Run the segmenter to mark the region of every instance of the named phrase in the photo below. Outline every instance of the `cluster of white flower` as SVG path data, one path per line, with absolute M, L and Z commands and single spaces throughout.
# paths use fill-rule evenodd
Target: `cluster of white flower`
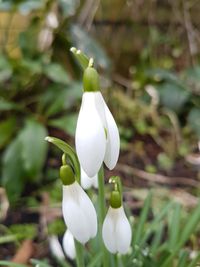
M 78 118 L 75 137 L 76 149 L 81 168 L 81 185 L 77 182 L 73 176 L 73 171 L 68 165 L 62 166 L 61 175 L 63 181 L 63 199 L 62 206 L 64 219 L 68 229 L 63 239 L 63 247 L 70 258 L 75 258 L 75 251 L 73 237 L 81 243 L 84 244 L 96 235 L 97 231 L 97 215 L 93 203 L 83 189 L 89 189 L 91 186 L 98 187 L 98 173 L 103 163 L 110 169 L 114 168 L 118 160 L 120 147 L 120 142 L 118 129 L 114 119 L 102 96 L 98 88 L 94 88 L 97 83 L 98 75 L 94 68 L 89 67 L 85 70 L 84 91 L 82 98 L 82 102 Z M 124 211 L 121 193 L 118 191 L 112 191 L 117 198 L 111 196 L 110 206 L 104 220 L 102 231 L 102 235 L 104 243 L 107 249 L 112 253 L 118 252 L 122 254 L 127 253 L 130 246 L 132 233 L 130 225 Z M 62 176 L 67 176 L 67 182 L 63 180 Z

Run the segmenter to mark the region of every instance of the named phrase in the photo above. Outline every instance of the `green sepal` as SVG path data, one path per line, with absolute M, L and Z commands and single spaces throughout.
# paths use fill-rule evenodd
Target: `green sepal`
M 55 145 L 64 152 L 69 159 L 74 169 L 76 178 L 77 178 L 77 180 L 80 184 L 80 166 L 77 155 L 73 148 L 65 142 L 57 138 L 48 136 L 44 139 L 49 142 L 54 144 Z
M 63 165 L 62 167 L 61 165 L 60 172 L 60 177 L 62 181 L 63 185 L 70 185 L 74 183 L 75 181 L 75 177 L 74 173 L 72 169 L 69 165 Z
M 87 67 L 84 72 L 83 77 L 83 88 L 85 92 L 95 92 L 100 90 L 100 87 L 99 76 L 96 70 L 92 67 Z
M 121 195 L 119 191 L 112 191 L 110 198 L 110 205 L 111 207 L 117 209 L 115 208 L 120 208 L 122 205 L 122 200 Z

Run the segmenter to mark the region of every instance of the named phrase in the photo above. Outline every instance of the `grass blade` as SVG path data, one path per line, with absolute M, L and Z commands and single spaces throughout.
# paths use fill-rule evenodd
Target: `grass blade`
M 144 204 L 139 220 L 135 231 L 135 235 L 133 241 L 133 245 L 135 245 L 139 243 L 139 242 L 142 238 L 142 237 L 144 230 L 145 223 L 147 220 L 149 212 L 151 205 L 152 194 L 150 193 L 149 193 L 144 203 Z
M 169 250 L 173 251 L 176 248 L 178 240 L 180 229 L 180 224 L 181 208 L 180 204 L 176 203 L 175 203 L 171 220 L 169 227 Z

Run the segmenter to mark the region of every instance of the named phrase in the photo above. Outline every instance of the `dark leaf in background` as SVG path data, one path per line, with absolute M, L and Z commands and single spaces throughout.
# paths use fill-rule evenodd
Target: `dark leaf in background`
M 28 15 L 31 12 L 39 9 L 43 7 L 45 1 L 35 0 L 26 0 L 19 4 L 18 9 L 20 13 L 24 15 Z
M 10 202 L 13 203 L 16 201 L 22 192 L 25 184 L 31 181 L 36 181 L 46 158 L 47 148 L 47 144 L 44 139 L 47 134 L 47 132 L 44 126 L 37 122 L 29 119 L 26 123 L 24 127 L 18 135 L 14 140 L 8 147 L 5 152 L 3 157 L 2 178 L 2 182 L 6 189 Z
M 38 61 L 25 58 L 22 58 L 20 62 L 20 68 L 24 69 L 23 68 L 27 71 L 27 70 L 32 74 L 41 74 L 42 72 L 42 65 L 40 61 L 38 59 Z
M 21 139 L 20 141 L 19 135 L 18 137 L 14 139 L 10 145 L 7 148 L 4 154 L 3 158 L 2 179 L 2 183 L 5 188 L 10 202 L 13 203 L 16 201 L 22 192 L 24 187 L 24 178 L 23 180 L 24 174 L 22 152 Z
M 45 127 L 41 124 L 33 120 L 28 120 L 20 134 L 21 147 L 23 164 L 24 168 L 29 175 L 34 180 L 38 178 L 38 174 L 41 170 L 46 159 L 47 148 L 47 144 L 44 140 L 47 135 L 47 132 Z
M 192 68 L 186 70 L 184 74 L 185 74 L 187 78 L 193 81 L 199 82 L 200 80 L 200 66 L 196 66 Z
M 40 102 L 41 108 L 47 117 L 52 116 L 60 112 L 69 108 L 73 107 L 76 102 L 76 101 L 80 99 L 82 95 L 82 87 L 81 83 L 77 82 L 74 82 L 69 84 L 69 85 L 65 87 L 61 87 L 60 85 L 56 85 L 50 86 L 46 92 L 42 95 Z
M 193 131 L 195 132 L 198 138 L 200 138 L 200 108 L 193 108 L 190 112 L 188 118 L 188 122 Z
M 75 134 L 75 132 L 77 120 L 78 115 L 76 113 L 74 114 L 66 115 L 57 119 L 51 120 L 49 121 L 49 125 L 60 129 L 64 131 L 72 136 L 76 135 Z
M 46 66 L 45 65 L 44 72 L 48 78 L 55 82 L 64 84 L 68 84 L 69 82 L 69 77 L 67 73 L 64 68 L 60 65 L 56 63 L 52 63 L 50 64 Z
M 165 81 L 163 80 L 170 82 L 180 83 L 180 82 L 178 78 L 173 72 L 163 69 L 155 68 L 157 69 L 149 69 L 145 71 L 145 75 L 150 78 L 154 79 L 156 81 Z
M 162 105 L 178 113 L 179 112 L 180 112 L 186 102 L 189 98 L 191 93 L 184 88 L 174 83 L 167 83 L 167 82 L 159 86 L 157 86 L 157 89 L 159 93 L 160 97 L 160 101 Z
M 3 98 L 0 98 L 0 111 L 3 111 L 16 110 L 20 109 L 20 106 L 18 104 L 8 101 Z
M 16 124 L 16 120 L 15 117 L 12 117 L 8 119 L 1 122 L 0 125 L 0 148 L 1 148 L 7 144 L 7 143 L 10 139 L 14 132 Z
M 68 17 L 74 15 L 80 3 L 80 1 L 78 0 L 60 0 L 58 1 L 63 13 L 64 17 Z
M 74 45 L 75 46 L 89 56 L 94 58 L 95 59 L 95 63 L 101 67 L 102 68 L 107 69 L 110 67 L 110 63 L 111 64 L 109 59 L 102 47 L 83 29 L 76 25 L 73 25 L 71 28 L 71 33 Z

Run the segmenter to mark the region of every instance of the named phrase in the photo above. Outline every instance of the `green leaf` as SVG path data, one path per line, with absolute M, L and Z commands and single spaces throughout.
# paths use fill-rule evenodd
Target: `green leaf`
M 82 93 L 82 87 L 81 83 L 77 82 L 73 82 L 66 86 L 64 87 L 57 84 L 49 87 L 47 91 L 41 96 L 40 104 L 40 108 L 45 115 L 49 117 L 58 113 L 62 111 L 73 107 L 77 101 L 77 100 L 81 99 Z
M 171 254 L 163 263 L 160 267 L 168 267 L 172 260 L 176 255 L 179 251 L 189 239 L 192 233 L 193 234 L 196 230 L 197 226 L 199 225 L 200 217 L 200 201 L 199 203 L 195 209 L 193 211 L 189 218 L 186 222 L 186 224 L 181 234 L 181 236 L 178 242 L 177 243 L 176 247 Z
M 60 65 L 56 63 L 52 63 L 50 64 L 46 66 L 45 65 L 44 72 L 48 78 L 57 83 L 68 84 L 69 82 L 69 78 L 67 73 L 64 68 Z
M 176 247 L 178 242 L 180 230 L 181 211 L 181 206 L 177 203 L 176 203 L 173 208 L 173 212 L 171 220 L 169 227 L 169 250 L 173 251 Z
M 13 134 L 16 124 L 16 119 L 13 117 L 10 118 L 0 123 L 0 148 L 6 145 L 7 143 L 10 139 Z
M 151 252 L 152 254 L 156 254 L 159 246 L 160 246 L 163 235 L 164 229 L 164 225 L 162 224 L 160 224 L 157 229 L 155 233 L 155 235 L 152 242 L 151 247 Z
M 0 111 L 3 111 L 16 110 L 20 109 L 20 106 L 19 105 L 12 102 L 6 100 L 2 98 L 0 98 Z
M 145 244 L 145 243 L 152 234 L 153 232 L 157 230 L 159 225 L 160 225 L 162 219 L 166 216 L 169 211 L 173 206 L 173 204 L 174 203 L 170 202 L 163 206 L 162 208 L 155 217 L 151 223 L 148 227 L 147 231 L 145 233 L 140 242 L 141 245 Z
M 80 182 L 80 165 L 76 153 L 72 147 L 70 146 L 65 142 L 57 138 L 48 136 L 44 139 L 49 142 L 54 144 L 55 145 L 65 153 L 69 158 L 70 159 L 75 171 L 77 178 Z
M 21 143 L 19 136 L 18 137 L 13 140 L 13 141 L 8 147 L 5 152 L 3 156 L 2 177 L 2 181 L 3 185 L 6 189 L 7 194 L 10 202 L 13 203 L 17 200 L 21 193 L 24 187 L 24 182 L 23 178 L 24 176 L 23 161 L 21 155 L 22 148 Z
M 147 219 L 151 205 L 152 194 L 150 192 L 145 200 L 143 208 L 137 224 L 137 226 L 135 230 L 135 234 L 133 239 L 134 245 L 139 244 L 142 239 L 143 234 L 144 230 L 145 223 L 147 220 Z
M 17 267 L 28 267 L 28 265 L 20 264 L 15 263 L 7 261 L 0 261 L 0 265 L 2 266 Z
M 73 41 L 73 42 L 75 45 L 77 47 L 89 57 L 93 57 L 99 66 L 105 69 L 108 69 L 110 65 L 110 61 L 108 57 L 103 49 L 87 32 L 83 29 L 76 25 L 73 25 L 70 30 Z
M 195 108 L 191 109 L 191 110 L 188 117 L 188 122 L 193 131 L 195 132 L 198 138 L 200 138 L 200 108 Z
M 77 119 L 77 114 L 72 114 L 70 115 L 61 117 L 57 119 L 51 120 L 50 120 L 48 124 L 51 126 L 58 128 L 64 131 L 72 136 L 76 135 L 75 134 L 76 125 Z
M 24 167 L 26 171 L 34 180 L 37 179 L 38 174 L 41 170 L 42 166 L 43 167 L 46 156 L 47 150 L 47 145 L 45 141 L 44 142 L 45 137 L 47 134 L 46 128 L 41 124 L 33 120 L 28 120 L 25 125 L 20 134 L 20 137 L 22 149 L 22 158 Z
M 157 87 L 158 92 L 159 92 L 161 104 L 170 109 L 178 113 L 179 112 L 180 112 L 186 102 L 189 98 L 191 93 L 184 88 L 174 83 L 167 83 L 167 82 Z
M 189 252 L 187 251 L 181 251 L 180 254 L 178 263 L 177 267 L 187 267 L 188 265 L 188 260 Z
M 88 267 L 95 267 L 100 266 L 102 259 L 102 252 L 100 251 L 101 252 L 97 253 L 98 254 L 94 256 L 88 265 Z

